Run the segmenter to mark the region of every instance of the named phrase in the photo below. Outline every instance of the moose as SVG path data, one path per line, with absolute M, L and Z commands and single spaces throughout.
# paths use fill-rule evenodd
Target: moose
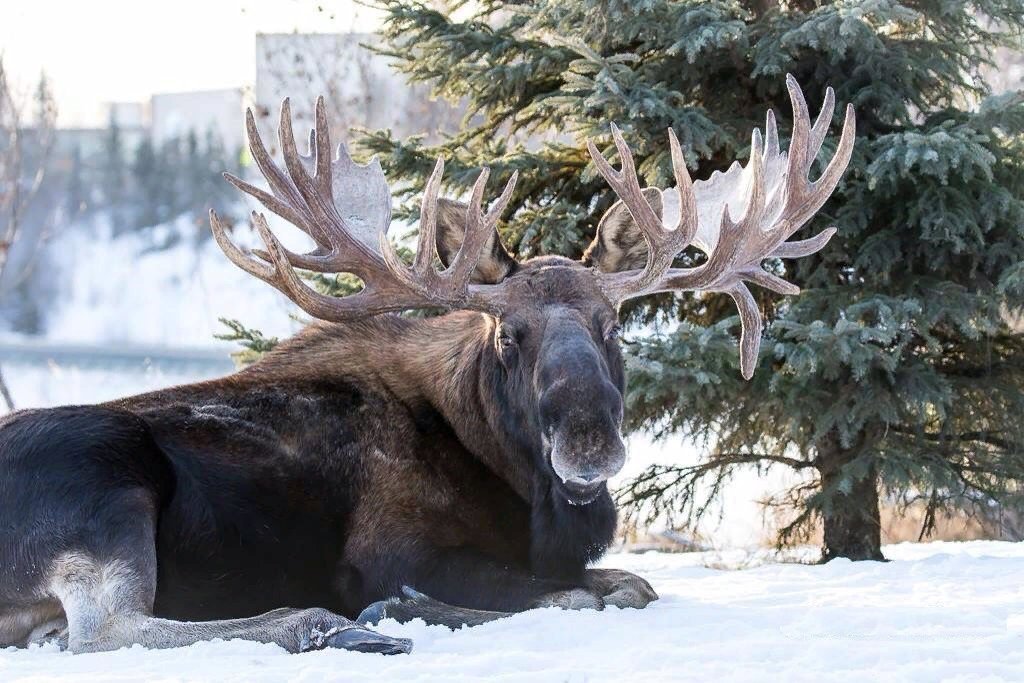
M 679 142 L 669 130 L 674 189 L 641 188 L 633 157 L 618 127 L 611 127 L 619 171 L 588 141 L 595 167 L 617 195 L 581 260 L 546 255 L 517 262 L 502 246 L 496 227 L 513 196 L 515 174 L 488 211 L 484 208 L 485 168 L 465 203 L 438 198 L 444 165 L 440 158 L 424 188 L 416 253 L 407 265 L 389 241 L 390 192 L 378 161 L 357 165 L 342 146 L 332 155 L 323 100 L 317 102 L 308 155 L 297 150 L 288 100 L 282 106 L 279 131 L 284 168 L 271 159 L 249 111 L 247 125 L 252 157 L 269 184 L 269 192 L 227 174 L 228 181 L 307 234 L 316 246 L 306 254 L 289 251 L 277 240 L 262 212 L 251 215 L 265 248 L 244 251 L 233 243 L 223 222 L 210 212 L 214 237 L 232 263 L 281 291 L 316 321 L 250 366 L 226 377 L 94 405 L 18 411 L 0 421 L 0 647 L 55 640 L 74 652 L 105 651 L 133 644 L 162 649 L 220 637 L 275 643 L 293 653 L 332 647 L 379 653 L 408 653 L 412 643 L 369 628 L 385 617 L 462 627 L 534 608 L 644 607 L 658 596 L 644 579 L 622 571 L 587 568 L 612 544 L 617 518 L 607 483 L 627 457 L 621 434 L 625 377 L 616 321 L 621 302 L 655 293 L 686 291 L 729 294 L 742 317 L 740 372 L 749 380 L 757 361 L 763 320 L 747 283 L 790 295 L 798 288 L 763 267 L 765 260 L 809 256 L 825 246 L 835 229 L 801 240 L 788 239 L 818 211 L 836 187 L 852 153 L 856 124 L 849 104 L 834 156 L 814 182 L 808 178 L 833 119 L 834 94 L 830 88 L 814 124 L 796 79 L 787 78 L 794 123 L 788 152 L 782 151 L 773 115 L 753 134 L 749 162 L 691 183 Z M 327 296 L 310 287 L 297 271 L 355 274 L 364 288 L 349 296 Z M 674 266 L 675 257 L 692 244 L 707 256 L 698 265 Z M 423 318 L 398 315 L 413 309 L 444 309 L 443 314 Z

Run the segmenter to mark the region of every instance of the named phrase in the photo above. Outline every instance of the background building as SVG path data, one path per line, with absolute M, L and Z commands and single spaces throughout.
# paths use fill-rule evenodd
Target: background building
M 318 95 L 326 97 L 333 140 L 346 140 L 351 127 L 388 128 L 399 138 L 420 133 L 433 140 L 442 131 L 455 129 L 461 114 L 445 103 L 431 98 L 426 88 L 407 84 L 402 75 L 389 68 L 389 58 L 374 53 L 366 47 L 380 40 L 374 35 L 363 33 L 319 34 L 256 34 L 256 70 L 253 103 L 261 133 L 268 146 L 276 150 L 277 126 L 280 105 L 285 96 L 290 98 L 297 137 L 304 137 L 304 131 L 312 128 L 313 106 Z
M 244 145 L 243 104 L 243 93 L 241 88 L 154 94 L 150 101 L 150 130 L 154 143 L 159 145 L 171 139 L 183 137 L 193 131 L 201 137 L 211 130 L 217 136 L 226 149 L 238 149 Z

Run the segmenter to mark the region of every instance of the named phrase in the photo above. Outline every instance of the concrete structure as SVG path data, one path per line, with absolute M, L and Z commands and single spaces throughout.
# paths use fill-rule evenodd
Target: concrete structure
M 290 96 L 296 135 L 303 138 L 312 125 L 313 106 L 318 95 L 326 97 L 332 128 L 332 140 L 346 140 L 349 127 L 388 128 L 398 137 L 424 133 L 430 139 L 437 140 L 439 131 L 455 129 L 461 115 L 443 102 L 432 100 L 425 88 L 410 85 L 389 66 L 389 58 L 375 54 L 363 46 L 380 40 L 373 34 L 348 33 L 344 34 L 256 34 L 256 74 L 254 102 L 259 127 L 267 144 L 276 147 L 276 132 L 280 102 Z
M 123 129 L 144 128 L 148 123 L 148 110 L 145 102 L 108 102 L 103 105 L 105 115 L 103 120 L 107 123 L 113 121 Z
M 244 145 L 244 110 L 241 88 L 154 94 L 150 102 L 150 134 L 157 145 L 173 138 L 186 136 L 194 130 L 201 140 L 211 130 L 228 150 L 237 150 Z

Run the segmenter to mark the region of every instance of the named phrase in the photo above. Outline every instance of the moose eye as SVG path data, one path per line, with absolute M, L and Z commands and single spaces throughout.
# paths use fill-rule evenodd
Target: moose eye
M 507 349 L 515 346 L 516 342 L 515 337 L 510 330 L 503 328 L 499 332 L 497 338 L 497 343 L 500 349 Z

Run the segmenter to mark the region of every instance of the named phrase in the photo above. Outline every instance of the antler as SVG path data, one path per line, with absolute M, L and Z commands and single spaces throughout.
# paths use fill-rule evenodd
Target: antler
M 315 250 L 301 255 L 288 250 L 274 237 L 263 213 L 252 212 L 252 221 L 267 249 L 245 253 L 231 241 L 215 212 L 210 213 L 212 231 L 218 244 L 233 263 L 281 291 L 307 313 L 319 319 L 342 322 L 386 312 L 427 307 L 464 308 L 494 312 L 501 308 L 501 297 L 494 286 L 470 284 L 471 277 L 499 217 L 511 198 L 517 177 L 514 173 L 500 197 L 486 214 L 481 209 L 484 187 L 490 172 L 485 168 L 475 183 L 466 216 L 464 244 L 448 267 L 438 272 L 434 267 L 437 200 L 445 163 L 439 158 L 427 183 L 421 210 L 420 242 L 412 267 L 405 266 L 385 235 L 391 218 L 390 193 L 377 159 L 362 167 L 352 162 L 344 145 L 339 145 L 337 159 L 332 159 L 324 99 L 317 99 L 314 130 L 311 135 L 309 156 L 301 156 L 296 148 L 288 99 L 282 103 L 279 134 L 287 174 L 274 163 L 261 139 L 251 110 L 247 111 L 246 124 L 252 155 L 271 188 L 269 193 L 225 172 L 225 178 L 240 190 L 258 199 L 266 208 L 303 230 L 317 244 Z M 341 298 L 324 295 L 310 288 L 293 269 L 332 273 L 351 272 L 365 283 L 361 292 Z
M 644 270 L 599 274 L 603 290 L 615 303 L 652 293 L 679 290 L 725 292 L 734 299 L 741 315 L 741 372 L 747 380 L 752 376 L 759 348 L 763 320 L 746 281 L 783 294 L 799 294 L 799 288 L 762 268 L 763 259 L 802 257 L 821 250 L 837 230 L 830 228 L 811 238 L 792 242 L 786 241 L 818 211 L 831 194 L 850 161 L 855 133 L 855 119 L 852 105 L 847 106 L 842 133 L 834 156 L 816 182 L 807 177 L 831 123 L 835 99 L 833 90 L 828 88 L 822 109 L 812 128 L 805 99 L 795 79 L 787 74 L 787 86 L 794 110 L 794 127 L 788 155 L 780 151 L 773 112 L 767 114 L 764 142 L 758 129 L 753 131 L 750 160 L 745 168 L 736 163 L 724 174 L 716 173 L 707 181 L 691 182 L 674 132 L 668 131 L 677 192 L 663 192 L 664 222 L 641 193 L 632 155 L 615 125 L 611 132 L 622 163 L 617 173 L 592 143 L 587 144 L 597 168 L 628 209 L 648 245 L 648 258 Z M 701 266 L 684 269 L 670 268 L 675 255 L 692 243 L 709 256 Z M 663 223 L 671 224 L 675 212 L 675 229 L 667 229 Z M 733 221 L 732 216 L 742 212 L 742 218 Z

